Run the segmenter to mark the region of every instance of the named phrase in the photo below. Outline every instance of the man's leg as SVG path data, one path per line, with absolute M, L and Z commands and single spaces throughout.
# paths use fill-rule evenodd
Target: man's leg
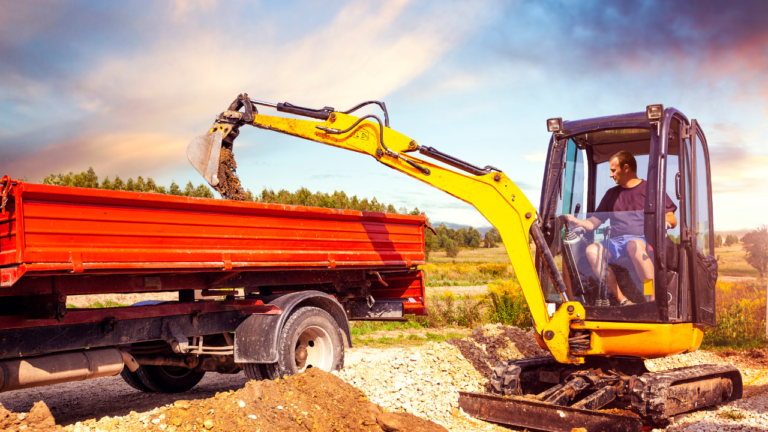
M 638 276 L 642 281 L 649 280 L 655 281 L 655 273 L 652 261 L 648 255 L 646 249 L 646 243 L 641 239 L 634 239 L 627 243 L 627 252 L 632 261 Z M 655 295 L 651 295 L 649 300 L 655 300 Z
M 603 246 L 597 242 L 588 246 L 586 250 L 586 255 L 595 274 L 598 275 L 598 280 L 600 280 L 600 273 L 603 254 Z M 606 283 L 609 291 L 621 302 L 626 299 L 619 287 L 615 276 L 613 272 L 607 264 L 606 262 L 603 266 L 603 271 L 606 276 Z M 608 258 L 613 258 L 612 254 L 609 251 Z

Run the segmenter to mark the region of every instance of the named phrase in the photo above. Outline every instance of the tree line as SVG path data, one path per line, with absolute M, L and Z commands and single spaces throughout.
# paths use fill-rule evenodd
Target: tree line
M 108 176 L 100 183 L 99 178 L 91 166 L 89 169 L 78 174 L 71 172 L 67 174 L 50 174 L 43 179 L 41 183 L 50 185 L 91 188 L 109 190 L 140 192 L 151 192 L 169 195 L 195 197 L 214 198 L 212 190 L 203 184 L 199 184 L 196 188 L 190 180 L 183 190 L 179 185 L 172 181 L 169 187 L 161 186 L 157 185 L 153 179 L 149 177 L 145 180 L 142 176 L 138 176 L 136 180 L 129 178 L 124 181 L 117 174 L 113 180 L 110 180 Z
M 276 191 L 265 188 L 258 195 L 246 190 L 247 201 L 255 202 L 328 208 L 409 215 L 420 215 L 421 211 L 416 207 L 410 211 L 404 206 L 397 208 L 393 205 L 380 202 L 376 199 L 359 198 L 355 195 L 349 197 L 344 191 L 334 191 L 333 193 L 313 192 L 303 187 L 294 192 L 283 189 Z M 169 195 L 210 198 L 214 198 L 213 191 L 203 183 L 196 186 L 190 181 L 183 189 L 173 181 L 168 187 L 159 185 L 150 177 L 144 178 L 140 176 L 124 180 L 116 175 L 112 181 L 107 175 L 101 182 L 93 167 L 78 174 L 71 172 L 67 174 L 50 174 L 42 180 L 43 184 L 52 185 L 138 192 L 149 192 Z M 425 248 L 428 253 L 444 249 L 449 257 L 456 257 L 462 247 L 466 248 L 493 247 L 502 242 L 499 233 L 494 227 L 483 236 L 474 227 L 453 229 L 441 224 L 435 228 L 437 235 L 427 230 L 425 238 Z

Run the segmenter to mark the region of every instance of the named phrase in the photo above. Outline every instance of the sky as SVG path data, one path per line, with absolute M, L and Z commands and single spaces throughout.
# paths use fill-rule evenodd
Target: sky
M 714 218 L 716 230 L 750 229 L 768 222 L 768 20 L 767 1 L 491 1 L 212 1 L 0 1 L 0 174 L 39 183 L 46 174 L 84 171 L 91 165 L 100 177 L 151 177 L 160 185 L 204 181 L 185 159 L 187 142 L 208 130 L 214 119 L 241 92 L 255 99 L 314 107 L 349 108 L 363 100 L 386 101 L 392 128 L 426 145 L 481 166 L 492 165 L 502 169 L 537 206 L 548 141 L 544 120 L 555 117 L 571 120 L 640 111 L 657 102 L 674 107 L 702 124 L 712 155 Z M 370 157 L 244 126 L 234 148 L 242 184 L 254 192 L 264 188 L 332 192 L 336 190 L 426 212 L 430 219 L 480 227 L 490 225 L 472 206 L 377 163 Z M 274 110 L 263 108 L 261 114 L 276 115 Z

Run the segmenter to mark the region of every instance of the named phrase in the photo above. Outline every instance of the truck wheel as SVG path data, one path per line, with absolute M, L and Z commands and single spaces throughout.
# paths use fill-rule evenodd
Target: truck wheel
M 136 372 L 142 383 L 148 388 L 153 391 L 163 393 L 179 393 L 187 391 L 191 389 L 198 384 L 205 374 L 205 371 L 196 371 L 191 369 L 178 367 L 143 365 Z
M 132 372 L 126 367 L 124 367 L 120 374 L 126 383 L 131 387 L 139 391 L 146 392 L 154 392 L 142 382 L 138 375 L 138 369 L 137 372 Z
M 302 307 L 293 313 L 284 325 L 278 344 L 278 363 L 261 365 L 261 373 L 264 378 L 274 379 L 280 377 L 290 376 L 310 368 L 318 368 L 327 372 L 343 369 L 344 359 L 344 347 L 340 328 L 332 316 L 322 309 L 315 307 Z
M 253 380 L 260 381 L 264 378 L 261 372 L 261 367 L 262 365 L 254 363 L 244 363 L 246 364 L 241 364 L 241 368 L 242 367 L 246 376 L 249 380 Z

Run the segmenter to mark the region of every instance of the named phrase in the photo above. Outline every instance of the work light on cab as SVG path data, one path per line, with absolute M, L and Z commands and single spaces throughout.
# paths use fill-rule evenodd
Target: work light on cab
M 549 132 L 557 133 L 562 131 L 562 118 L 552 118 L 547 120 L 547 127 Z
M 650 120 L 657 120 L 661 118 L 664 110 L 663 105 L 659 104 L 655 105 L 651 105 L 647 106 L 646 110 L 647 118 Z

